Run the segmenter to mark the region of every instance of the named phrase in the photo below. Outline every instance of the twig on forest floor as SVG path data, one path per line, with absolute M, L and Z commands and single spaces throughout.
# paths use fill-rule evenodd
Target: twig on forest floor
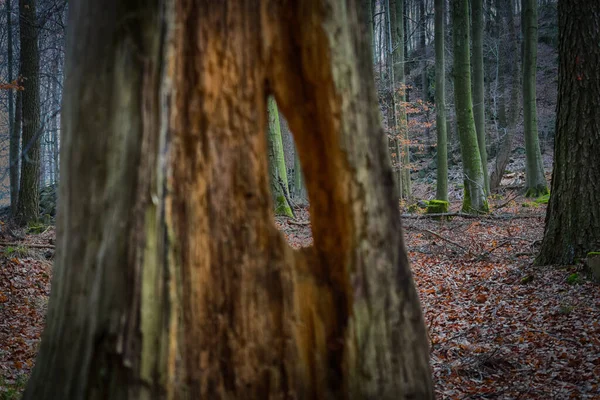
M 437 237 L 461 249 L 466 252 L 470 251 L 465 247 L 437 233 L 427 229 L 415 227 L 413 226 L 407 226 L 407 227 L 425 232 Z
M 494 210 L 498 210 L 506 206 L 512 202 L 515 198 L 519 196 L 519 192 L 516 192 L 514 196 L 512 196 L 509 200 L 502 204 L 494 208 Z
M 311 222 L 309 221 L 300 221 L 289 219 L 287 222 L 290 224 L 302 226 L 306 226 L 310 225 Z
M 503 242 L 490 249 L 480 255 L 473 260 L 476 261 L 480 261 L 484 259 L 490 255 L 491 253 L 497 249 L 507 245 L 508 243 L 509 245 L 511 241 L 509 240 L 507 240 Z
M 44 249 L 46 248 L 51 249 L 55 249 L 55 245 L 45 244 L 37 244 L 21 243 L 1 242 L 0 240 L 0 246 L 9 246 L 18 247 L 18 246 L 34 248 L 40 248 Z

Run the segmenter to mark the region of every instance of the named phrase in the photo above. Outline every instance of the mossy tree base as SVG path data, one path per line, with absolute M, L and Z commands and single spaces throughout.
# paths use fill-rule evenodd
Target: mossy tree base
M 444 200 L 432 200 L 427 203 L 426 213 L 429 214 L 441 214 L 448 213 L 449 211 L 449 202 Z M 441 219 L 443 217 L 436 217 L 437 219 Z
M 547 186 L 543 185 L 539 185 L 531 188 L 528 188 L 526 192 L 525 197 L 532 198 L 537 198 L 548 195 L 550 192 Z

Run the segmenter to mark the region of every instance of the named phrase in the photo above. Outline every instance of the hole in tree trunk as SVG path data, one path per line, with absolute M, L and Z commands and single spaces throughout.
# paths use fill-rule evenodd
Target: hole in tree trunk
M 276 224 L 279 230 L 283 232 L 289 244 L 293 247 L 304 247 L 312 244 L 312 235 L 309 217 L 307 196 L 301 166 L 293 136 L 283 115 L 279 112 L 275 99 L 271 96 L 267 99 L 268 107 L 267 145 L 269 168 L 270 187 Z

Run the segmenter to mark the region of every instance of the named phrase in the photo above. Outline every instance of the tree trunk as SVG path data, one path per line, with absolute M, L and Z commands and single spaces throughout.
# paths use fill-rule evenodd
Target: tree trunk
M 469 46 L 469 11 L 468 0 L 453 0 L 452 5 L 454 61 L 454 87 L 455 107 L 463 166 L 464 182 L 464 189 L 463 212 L 488 212 L 488 207 L 485 192 L 484 179 L 475 126 L 471 93 L 471 80 Z
M 405 13 L 404 0 L 394 0 L 395 16 L 396 58 L 395 67 L 396 77 L 399 87 L 398 94 L 398 106 L 399 123 L 398 136 L 396 140 L 396 152 L 400 160 L 400 167 L 397 171 L 396 180 L 400 189 L 400 197 L 404 199 L 411 199 L 410 154 L 410 144 L 406 106 L 407 99 L 406 74 L 405 68 L 406 64 L 406 49 L 404 43 L 406 42 Z
M 15 120 L 13 119 L 15 115 L 14 96 L 11 89 L 8 92 L 8 124 L 9 146 L 10 201 L 12 215 L 16 214 L 19 185 L 19 144 L 20 134 L 15 137 Z M 13 45 L 12 8 L 11 6 L 12 0 L 6 0 L 5 4 L 6 8 L 7 28 L 7 47 L 8 81 L 10 84 L 13 80 Z
M 289 185 L 287 177 L 287 170 L 285 162 L 280 123 L 276 101 L 271 95 L 268 100 L 268 136 L 269 174 L 269 178 L 275 215 L 284 215 L 290 217 L 294 217 L 291 205 L 288 201 L 290 197 L 289 190 Z
M 445 0 L 435 0 L 435 12 L 435 69 L 436 73 L 435 92 L 436 114 L 437 148 L 437 176 L 436 199 L 448 201 L 448 171 L 447 148 L 446 113 L 445 86 L 444 21 L 444 4 Z
M 365 23 L 367 27 L 368 38 L 371 48 L 371 55 L 372 53 L 375 60 L 375 53 L 376 55 L 374 38 L 373 19 L 373 6 L 376 0 L 360 0 L 362 7 L 362 16 L 365 20 Z
M 294 156 L 294 197 L 301 200 L 302 202 L 306 200 L 306 192 L 304 183 L 304 179 L 301 165 L 297 149 L 295 147 Z
M 433 399 L 427 336 L 402 237 L 400 216 L 376 99 L 366 28 L 358 25 L 356 0 L 274 0 L 225 2 L 180 0 L 163 4 L 106 0 L 93 2 L 77 1 L 69 4 L 69 45 L 65 84 L 56 263 L 47 323 L 37 362 L 23 399 L 259 399 Z M 295 135 L 309 193 L 314 246 L 298 251 L 291 249 L 273 223 L 266 148 L 267 98 L 272 93 Z
M 18 196 L 19 190 L 20 166 L 22 161 L 20 156 L 22 117 L 22 95 L 23 91 L 19 90 L 16 94 L 15 103 L 14 124 L 13 122 L 11 137 L 9 144 L 9 151 L 11 163 L 10 166 L 11 198 L 11 216 L 17 216 Z M 16 182 L 14 188 L 12 182 Z
M 21 65 L 21 74 L 23 78 L 22 111 L 22 118 L 23 122 L 21 172 L 16 218 L 18 222 L 25 224 L 39 219 L 40 151 L 40 104 L 38 31 L 36 19 L 36 5 L 35 0 L 19 0 L 20 21 Z
M 600 3 L 581 0 L 560 0 L 558 4 L 559 30 L 559 69 L 556 132 L 551 193 L 546 219 L 546 226 L 540 254 L 536 261 L 539 265 L 556 264 L 573 264 L 577 258 L 585 258 L 589 251 L 600 251 L 600 155 L 600 111 L 597 106 L 600 95 L 600 47 Z
M 495 166 L 490 177 L 490 186 L 492 191 L 499 187 L 511 155 L 513 138 L 516 130 L 520 108 L 519 98 L 520 94 L 520 84 L 519 51 L 520 45 L 514 18 L 513 9 L 513 4 L 515 0 L 509 0 L 509 6 L 505 7 L 503 11 L 506 16 L 509 34 L 507 50 L 502 58 L 505 60 L 504 65 L 504 69 L 511 72 L 510 101 L 509 110 L 506 124 L 495 162 Z
M 485 101 L 483 43 L 483 30 L 484 26 L 483 19 L 483 4 L 482 0 L 471 0 L 472 36 L 473 68 L 473 110 L 478 143 L 481 160 L 486 194 L 489 194 L 489 180 L 487 164 L 486 133 L 485 126 Z
M 429 91 L 429 80 L 427 68 L 426 36 L 427 26 L 427 18 L 425 6 L 425 0 L 419 0 L 419 26 L 418 30 L 419 34 L 419 51 L 421 55 L 421 75 L 422 91 L 423 101 L 427 102 L 430 100 Z
M 537 30 L 538 25 L 537 16 L 537 0 L 523 0 L 523 5 L 522 9 L 524 38 L 523 63 L 523 101 L 524 129 L 526 153 L 526 196 L 531 197 L 537 197 L 548 193 L 547 183 L 545 177 L 542 157 L 540 149 L 537 125 L 536 88 L 537 53 L 537 43 L 538 39 Z

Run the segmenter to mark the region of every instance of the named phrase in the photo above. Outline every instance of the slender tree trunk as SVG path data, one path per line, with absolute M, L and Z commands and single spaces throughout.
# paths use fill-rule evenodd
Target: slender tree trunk
M 422 89 L 423 101 L 430 101 L 429 90 L 429 78 L 427 68 L 426 36 L 427 28 L 427 18 L 425 4 L 425 0 L 419 0 L 419 15 L 420 19 L 419 24 L 419 48 L 421 55 L 421 75 Z
M 20 19 L 21 67 L 21 75 L 23 76 L 22 115 L 23 120 L 21 173 L 16 218 L 21 223 L 28 223 L 39 219 L 40 151 L 40 104 L 38 31 L 36 19 L 36 5 L 35 0 L 19 0 Z
M 407 176 L 404 172 L 405 166 L 408 162 L 403 155 L 404 151 L 408 151 L 408 147 L 402 144 L 407 141 L 408 135 L 407 118 L 404 98 L 405 86 L 405 79 L 404 66 L 405 62 L 404 51 L 404 37 L 403 0 L 389 0 L 389 6 L 393 57 L 394 61 L 393 70 L 395 84 L 394 85 L 394 99 L 396 128 L 393 142 L 391 146 L 395 154 L 394 161 L 395 178 L 399 191 L 400 198 L 410 198 L 410 177 L 408 174 L 408 182 L 404 183 L 404 177 Z
M 373 57 L 375 59 L 376 55 L 374 38 L 373 19 L 373 3 L 377 0 L 360 0 L 362 7 L 362 15 L 365 20 L 365 23 L 367 27 L 369 42 L 371 44 Z
M 410 142 L 408 124 L 408 120 L 406 110 L 407 95 L 406 78 L 406 49 L 404 44 L 406 41 L 405 11 L 404 0 L 395 0 L 395 28 L 397 41 L 395 46 L 397 53 L 396 70 L 397 74 L 396 78 L 400 88 L 398 92 L 399 113 L 399 125 L 398 136 L 396 142 L 396 152 L 400 158 L 400 167 L 398 170 L 396 179 L 399 185 L 401 198 L 406 199 L 411 198 L 410 155 Z
M 600 113 L 597 103 L 600 98 L 600 48 L 600 3 L 581 0 L 558 1 L 559 32 L 559 69 L 556 132 L 551 193 L 546 219 L 546 226 L 540 254 L 535 262 L 540 265 L 555 264 L 572 264 L 578 258 L 585 258 L 588 252 L 600 250 Z
M 19 160 L 20 122 L 18 123 L 19 129 L 16 129 L 15 112 L 15 108 L 14 104 L 15 100 L 12 91 L 8 92 L 8 119 L 9 123 L 8 128 L 9 138 L 9 163 L 11 214 L 14 216 L 16 213 L 19 188 Z M 13 36 L 12 13 L 12 0 L 6 0 L 7 30 L 7 52 L 8 74 L 8 82 L 12 82 L 14 78 L 13 73 Z M 19 91 L 17 91 L 17 98 L 20 98 Z
M 445 0 L 435 0 L 435 29 L 435 66 L 436 76 L 435 89 L 436 117 L 437 145 L 437 176 L 436 199 L 448 201 L 448 171 L 447 148 L 446 113 L 445 88 L 445 84 L 444 23 L 444 4 Z
M 108 0 L 71 2 L 69 6 L 69 45 L 65 84 L 56 263 L 46 329 L 24 399 L 253 399 L 433 399 L 427 336 L 404 245 L 399 211 L 376 98 L 366 28 L 359 26 L 356 1 L 336 0 L 274 0 L 226 2 L 179 0 L 162 4 Z M 272 222 L 266 149 L 267 97 L 272 94 L 294 133 L 310 198 L 314 245 L 301 251 L 292 250 Z
M 268 100 L 268 140 L 269 172 L 270 184 L 275 215 L 284 215 L 290 217 L 294 216 L 291 206 L 288 201 L 290 197 L 288 180 L 282 141 L 281 131 L 278 108 L 275 99 L 271 96 Z
M 509 5 L 503 8 L 503 13 L 505 14 L 508 28 L 509 36 L 503 57 L 504 63 L 503 70 L 511 72 L 510 92 L 510 96 L 506 126 L 504 128 L 505 132 L 502 137 L 499 147 L 495 162 L 495 166 L 490 177 L 490 181 L 491 191 L 499 187 L 507 165 L 509 161 L 518 120 L 520 108 L 520 87 L 521 83 L 520 79 L 521 75 L 519 65 L 519 51 L 520 45 L 513 13 L 513 4 L 515 0 L 509 0 Z
M 472 36 L 473 70 L 473 109 L 479 149 L 482 165 L 486 194 L 489 194 L 489 180 L 487 164 L 486 132 L 485 127 L 485 101 L 484 70 L 483 47 L 483 30 L 484 26 L 483 17 L 483 0 L 471 0 Z
M 16 181 L 16 187 L 11 186 L 11 195 L 14 196 L 14 203 L 11 196 L 11 213 L 12 217 L 17 215 L 18 197 L 19 189 L 20 167 L 21 163 L 20 152 L 21 130 L 22 124 L 22 91 L 20 90 L 16 92 L 15 105 L 15 110 L 13 128 L 11 136 L 9 152 L 11 156 L 10 175 L 11 182 Z M 16 195 L 12 193 L 13 188 L 16 192 Z M 13 155 L 16 157 L 13 159 Z
M 485 192 L 484 179 L 475 126 L 471 93 L 471 80 L 469 46 L 469 11 L 468 0 L 452 0 L 452 9 L 453 40 L 454 54 L 454 89 L 455 105 L 464 175 L 464 190 L 463 211 L 468 212 L 488 212 L 488 207 Z
M 294 197 L 303 201 L 306 199 L 306 192 L 304 183 L 304 179 L 300 160 L 298 152 L 295 147 L 294 156 Z
M 524 124 L 526 155 L 526 187 L 527 191 L 526 196 L 531 197 L 537 197 L 548 193 L 548 189 L 545 177 L 542 157 L 540 149 L 537 125 L 536 86 L 537 54 L 537 43 L 538 39 L 537 30 L 538 25 L 537 16 L 537 0 L 523 0 L 522 14 L 524 38 L 523 65 L 523 104 Z

